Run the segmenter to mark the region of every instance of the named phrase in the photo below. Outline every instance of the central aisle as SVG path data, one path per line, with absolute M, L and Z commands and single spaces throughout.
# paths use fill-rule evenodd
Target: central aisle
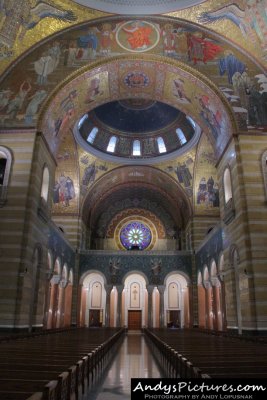
M 105 373 L 102 379 L 91 392 L 89 392 L 87 399 L 94 400 L 100 400 L 131 399 L 131 378 L 162 378 L 163 375 L 152 355 L 143 335 L 140 333 L 133 333 L 129 332 L 125 337 L 123 342 L 115 358 Z

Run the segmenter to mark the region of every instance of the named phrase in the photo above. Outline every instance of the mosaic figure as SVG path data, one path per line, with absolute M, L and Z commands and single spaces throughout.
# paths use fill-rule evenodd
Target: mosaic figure
M 35 0 L 31 1 L 25 0 L 2 0 L 0 3 L 0 11 L 3 17 L 3 21 L 0 32 L 0 42 L 9 47 L 13 46 L 18 34 L 20 33 L 20 39 L 23 38 L 27 30 L 32 29 L 43 19 L 49 17 L 70 22 L 76 20 L 76 17 L 72 11 L 62 9 L 44 1 Z
M 244 9 L 241 9 L 237 4 L 233 3 L 224 6 L 216 10 L 202 13 L 199 18 L 200 23 L 207 24 L 226 19 L 232 22 L 238 27 L 245 38 L 249 38 L 254 42 L 259 41 L 266 59 L 267 47 L 267 7 L 266 0 L 248 0 L 244 2 Z
M 188 33 L 186 34 L 187 40 L 188 56 L 188 60 L 193 62 L 194 66 L 200 61 L 205 64 L 209 61 L 211 61 L 215 58 L 217 54 L 221 52 L 222 50 L 221 46 L 217 45 L 206 38 L 203 33 L 198 33 L 194 34 Z

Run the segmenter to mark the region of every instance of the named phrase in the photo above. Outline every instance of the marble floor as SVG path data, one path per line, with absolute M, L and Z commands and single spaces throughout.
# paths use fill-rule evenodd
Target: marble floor
M 131 378 L 160 378 L 164 377 L 162 372 L 158 364 L 152 355 L 143 335 L 138 332 L 128 332 L 123 341 L 115 357 L 107 368 L 101 379 L 96 383 L 87 396 L 87 400 L 112 400 L 131 399 Z

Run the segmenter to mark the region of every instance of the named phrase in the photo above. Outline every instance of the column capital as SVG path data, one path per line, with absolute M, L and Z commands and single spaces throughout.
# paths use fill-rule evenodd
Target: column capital
M 152 294 L 155 287 L 154 285 L 147 285 L 146 288 L 148 293 L 151 294 Z
M 107 295 L 108 294 L 109 296 L 113 288 L 113 285 L 104 285 Z
M 117 290 L 117 292 L 121 294 L 124 288 L 124 286 L 122 285 L 117 285 L 115 286 Z
M 165 290 L 165 285 L 158 285 L 157 288 L 160 294 L 163 294 Z

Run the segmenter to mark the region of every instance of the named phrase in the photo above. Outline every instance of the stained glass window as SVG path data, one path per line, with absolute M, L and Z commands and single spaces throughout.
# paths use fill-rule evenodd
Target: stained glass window
M 117 137 L 116 136 L 112 136 L 109 141 L 109 143 L 107 149 L 108 152 L 114 152 L 115 150 L 116 145 L 117 141 Z
M 96 135 L 98 132 L 98 128 L 96 127 L 94 127 L 89 134 L 87 138 L 87 142 L 91 143 L 92 144 L 94 142 Z
M 151 232 L 148 226 L 142 223 L 137 221 L 133 221 L 126 225 L 121 229 L 120 235 L 120 239 L 122 244 L 125 248 L 130 250 L 132 249 L 136 249 L 141 250 L 145 249 L 149 246 L 152 237 Z
M 141 154 L 141 149 L 140 140 L 134 140 L 133 143 L 133 153 L 131 153 L 135 156 L 140 156 Z
M 188 141 L 187 140 L 183 132 L 180 128 L 177 128 L 176 131 L 178 137 L 182 146 L 184 144 Z
M 158 137 L 157 140 L 159 153 L 163 153 L 166 152 L 166 147 L 164 141 L 162 137 Z

